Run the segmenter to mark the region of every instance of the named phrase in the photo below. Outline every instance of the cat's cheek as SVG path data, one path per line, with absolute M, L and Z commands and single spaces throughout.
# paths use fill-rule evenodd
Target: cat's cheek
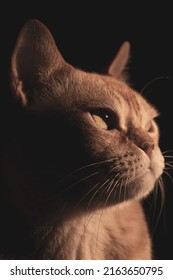
M 155 152 L 151 160 L 150 166 L 150 170 L 153 175 L 156 181 L 162 174 L 165 166 L 164 158 L 161 153 L 159 148 L 157 147 Z

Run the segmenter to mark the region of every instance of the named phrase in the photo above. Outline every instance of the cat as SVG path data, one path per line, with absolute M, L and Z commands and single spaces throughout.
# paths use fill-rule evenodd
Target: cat
M 156 108 L 148 102 L 145 98 L 126 83 L 126 76 L 124 71 L 128 61 L 130 49 L 130 42 L 123 43 L 106 74 L 91 73 L 80 70 L 66 62 L 58 49 L 52 34 L 43 23 L 35 19 L 31 19 L 25 23 L 18 37 L 11 59 L 11 86 L 14 97 L 17 102 L 15 115 L 11 120 L 11 127 L 8 131 L 8 136 L 3 146 L 3 197 L 1 205 L 4 210 L 0 213 L 6 213 L 3 218 L 0 242 L 0 254 L 3 259 L 50 259 L 73 260 L 77 259 L 100 260 L 108 259 L 119 260 L 152 259 L 153 254 L 152 242 L 149 229 L 141 201 L 154 190 L 164 170 L 164 158 L 159 147 L 159 129 L 155 119 L 158 115 Z

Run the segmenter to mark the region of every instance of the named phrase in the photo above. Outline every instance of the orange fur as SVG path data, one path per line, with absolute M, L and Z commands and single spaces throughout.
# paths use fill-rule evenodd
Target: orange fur
M 158 114 L 156 109 L 138 93 L 121 80 L 123 69 L 128 59 L 129 43 L 125 43 L 118 53 L 109 70 L 109 75 L 101 75 L 94 73 L 88 73 L 77 69 L 65 62 L 57 47 L 55 42 L 47 28 L 40 21 L 32 20 L 25 24 L 20 33 L 12 57 L 12 89 L 19 102 L 20 110 L 14 121 L 15 134 L 12 130 L 5 144 L 4 151 L 4 178 L 6 195 L 10 208 L 4 202 L 4 207 L 8 208 L 9 218 L 17 224 L 16 228 L 11 224 L 6 225 L 1 234 L 5 240 L 0 246 L 1 254 L 3 258 L 24 259 L 152 259 L 152 244 L 144 213 L 140 201 L 154 190 L 157 180 L 162 174 L 164 166 L 164 160 L 158 145 L 159 137 L 159 129 L 154 119 Z

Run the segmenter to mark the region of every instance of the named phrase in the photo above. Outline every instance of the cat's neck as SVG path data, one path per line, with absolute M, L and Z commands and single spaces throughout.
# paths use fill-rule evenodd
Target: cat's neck
M 111 207 L 105 209 L 101 209 L 91 213 L 74 217 L 63 223 L 58 223 L 54 226 L 48 225 L 40 226 L 38 233 L 39 247 L 42 248 L 39 258 L 48 259 L 124 259 L 133 259 L 138 258 L 141 254 L 141 258 L 151 258 L 150 253 L 147 256 L 145 250 L 141 244 L 141 238 L 145 239 L 145 244 L 148 243 L 148 249 L 150 242 L 148 232 L 142 232 L 139 226 L 138 228 L 137 225 L 143 216 L 140 205 L 137 201 L 130 201 L 132 202 L 127 202 Z M 134 236 L 138 236 L 136 242 L 139 246 L 139 248 L 133 248 L 132 244 Z M 143 219 L 141 227 L 142 228 L 145 223 L 145 219 Z M 133 221 L 130 222 L 130 216 L 133 215 Z M 114 227 L 114 231 L 112 231 L 112 226 Z
M 38 236 L 38 240 L 41 240 L 40 248 L 45 248 L 45 251 L 41 253 L 44 260 L 45 259 L 97 259 L 97 254 L 101 259 L 105 257 L 103 255 L 105 243 L 106 238 L 108 234 L 105 229 L 106 221 L 104 216 L 112 213 L 112 207 L 102 210 L 98 210 L 94 212 L 86 213 L 75 215 L 62 223 L 59 221 L 53 226 L 48 223 L 45 225 L 40 225 L 39 227 Z

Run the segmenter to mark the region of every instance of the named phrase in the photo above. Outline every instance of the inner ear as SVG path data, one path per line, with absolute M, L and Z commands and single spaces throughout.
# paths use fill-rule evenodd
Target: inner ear
M 21 96 L 22 92 L 26 95 L 27 90 L 31 88 L 36 78 L 40 73 L 44 73 L 48 76 L 54 71 L 62 67 L 63 63 L 65 63 L 59 51 L 51 34 L 45 25 L 39 21 L 34 19 L 28 21 L 23 27 L 18 37 L 12 56 L 11 66 L 12 80 L 12 87 L 15 92 L 17 96 Z
M 130 54 L 130 43 L 126 41 L 126 42 L 123 43 L 118 52 L 113 61 L 109 67 L 108 72 L 108 74 L 116 78 L 124 80 L 126 75 L 123 73 L 125 73 L 125 69 L 127 64 L 129 60 Z

